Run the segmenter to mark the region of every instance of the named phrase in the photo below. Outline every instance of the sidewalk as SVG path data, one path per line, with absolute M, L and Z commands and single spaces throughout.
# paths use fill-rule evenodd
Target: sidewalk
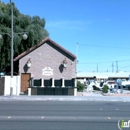
M 77 96 L 52 96 L 54 95 L 48 96 L 43 96 L 45 95 L 41 96 L 42 95 L 38 96 L 39 95 L 33 96 L 22 95 L 18 96 L 0 96 L 0 101 L 110 101 L 114 102 L 112 101 L 119 102 L 130 102 L 130 91 L 122 91 L 124 92 L 123 94 L 119 94 L 111 93 L 105 94 L 105 97 L 102 93 L 94 92 L 89 93 L 83 92 L 79 92 L 78 91 Z M 125 96 L 126 95 L 128 96 Z

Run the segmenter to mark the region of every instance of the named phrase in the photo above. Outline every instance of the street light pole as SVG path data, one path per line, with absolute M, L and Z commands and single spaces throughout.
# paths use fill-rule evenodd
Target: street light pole
M 13 10 L 12 1 L 10 0 L 11 12 L 11 77 L 10 81 L 11 79 L 10 84 L 10 96 L 12 96 L 13 92 L 13 76 L 14 66 L 13 62 L 14 50 L 13 45 L 14 47 L 14 37 L 16 34 L 21 34 L 24 32 L 18 33 L 17 32 L 14 36 L 13 24 Z M 25 40 L 27 39 L 27 35 L 25 33 L 23 36 L 24 41 Z M 26 31 L 26 33 L 27 33 L 27 32 Z
M 10 92 L 10 96 L 12 96 L 12 92 L 13 84 L 12 86 L 13 82 L 12 79 L 13 81 L 13 10 L 12 1 L 10 0 L 11 12 L 11 81 Z

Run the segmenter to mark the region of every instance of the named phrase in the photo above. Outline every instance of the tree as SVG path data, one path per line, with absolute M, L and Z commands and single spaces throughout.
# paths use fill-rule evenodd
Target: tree
M 103 93 L 108 93 L 108 91 L 109 87 L 106 85 L 105 84 L 102 90 Z
M 83 91 L 85 87 L 85 85 L 79 81 L 77 81 L 77 91 Z
M 49 34 L 45 28 L 45 20 L 43 17 L 42 19 L 38 16 L 34 16 L 32 17 L 28 15 L 21 14 L 17 8 L 16 7 L 14 3 L 12 3 L 13 7 L 13 15 L 14 15 L 13 19 L 14 23 L 13 22 L 14 27 L 14 29 L 13 27 L 15 37 L 14 38 L 14 57 L 15 57 L 24 51 L 28 49 L 38 43 L 44 38 L 49 36 Z M 4 34 L 3 36 L 2 34 L 2 40 L 0 40 L 0 68 L 4 71 L 7 66 L 10 66 L 10 60 L 11 58 L 10 53 L 11 55 L 10 51 L 11 45 L 10 47 L 11 39 L 8 35 Z M 11 11 L 10 4 L 6 4 L 0 1 L 0 33 L 6 33 L 11 34 Z M 21 35 L 15 35 L 15 33 L 19 33 L 20 32 L 28 32 L 28 38 L 27 40 L 23 40 Z

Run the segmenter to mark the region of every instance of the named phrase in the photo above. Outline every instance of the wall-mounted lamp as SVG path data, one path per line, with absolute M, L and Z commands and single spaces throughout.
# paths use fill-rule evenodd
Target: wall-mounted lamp
M 65 69 L 66 67 L 67 69 L 67 62 L 66 57 L 62 62 L 62 63 Z
M 31 61 L 29 57 L 29 60 L 27 62 L 27 67 L 30 68 L 31 66 Z

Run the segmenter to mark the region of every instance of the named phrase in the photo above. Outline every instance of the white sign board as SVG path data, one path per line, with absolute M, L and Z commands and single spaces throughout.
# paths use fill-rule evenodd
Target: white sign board
M 42 75 L 49 76 L 53 75 L 53 69 L 52 69 L 49 67 L 44 67 L 46 68 L 42 69 Z

